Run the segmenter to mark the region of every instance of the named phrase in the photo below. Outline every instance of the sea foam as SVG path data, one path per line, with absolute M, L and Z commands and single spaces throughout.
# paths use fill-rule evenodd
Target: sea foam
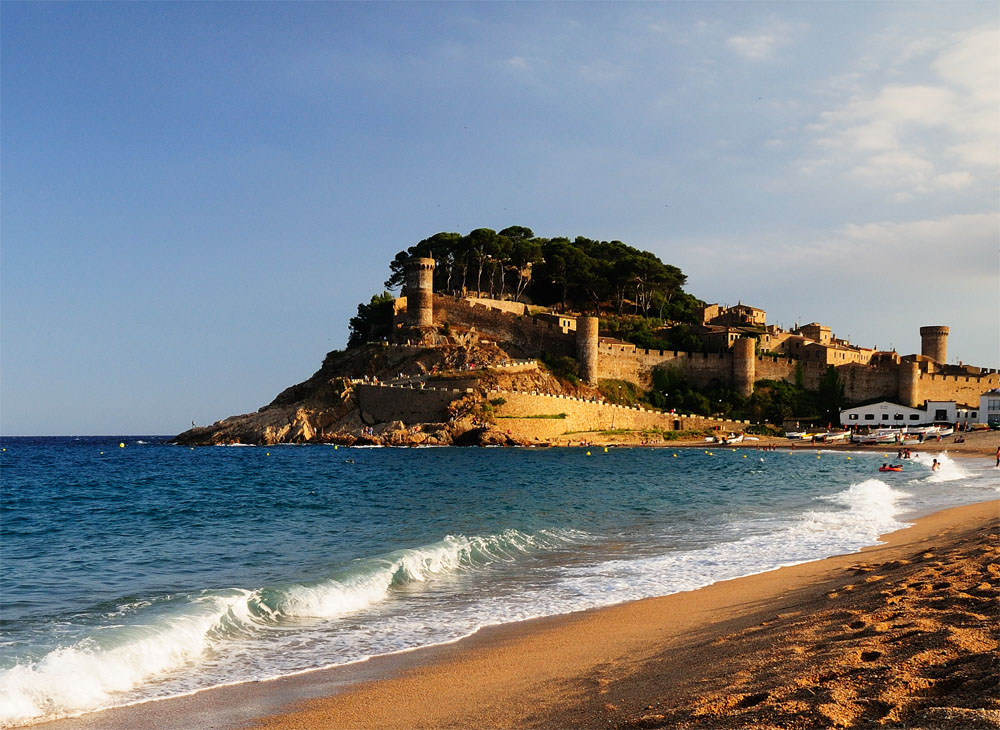
M 439 577 L 487 569 L 497 563 L 512 562 L 529 553 L 566 547 L 581 535 L 572 531 L 541 531 L 535 535 L 507 529 L 499 534 L 483 536 L 449 535 L 434 543 L 361 561 L 339 577 L 308 585 L 298 584 L 253 590 L 237 589 L 194 596 L 164 614 L 140 605 L 137 611 L 125 610 L 131 625 L 120 625 L 97 631 L 71 645 L 57 648 L 36 661 L 23 661 L 0 673 L 0 726 L 5 727 L 42 719 L 53 719 L 110 706 L 116 696 L 156 677 L 193 665 L 215 649 L 302 620 L 330 619 L 361 611 L 391 599 L 393 592 L 412 584 L 429 582 Z
M 716 582 L 759 573 L 837 554 L 849 553 L 877 542 L 881 535 L 907 526 L 898 519 L 906 493 L 891 488 L 882 480 L 870 479 L 851 485 L 848 489 L 819 499 L 837 508 L 809 510 L 789 520 L 780 518 L 750 520 L 732 525 L 736 539 L 714 543 L 703 548 L 672 552 L 636 560 L 615 560 L 569 570 L 564 582 L 564 589 L 581 597 L 581 608 L 697 589 Z

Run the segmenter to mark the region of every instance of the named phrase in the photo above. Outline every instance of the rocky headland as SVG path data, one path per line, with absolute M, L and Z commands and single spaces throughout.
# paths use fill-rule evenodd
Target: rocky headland
M 490 421 L 489 391 L 519 391 L 575 398 L 600 398 L 598 389 L 557 377 L 533 360 L 520 360 L 494 342 L 479 339 L 473 332 L 416 345 L 369 345 L 328 353 L 318 371 L 305 381 L 285 389 L 256 412 L 232 416 L 207 426 L 195 427 L 173 438 L 174 443 L 185 445 L 205 445 L 303 443 L 330 443 L 346 445 L 515 445 L 529 442 L 508 433 Z M 358 395 L 359 386 L 390 388 L 402 399 L 408 390 L 447 390 L 453 394 L 437 421 L 385 418 L 365 410 Z

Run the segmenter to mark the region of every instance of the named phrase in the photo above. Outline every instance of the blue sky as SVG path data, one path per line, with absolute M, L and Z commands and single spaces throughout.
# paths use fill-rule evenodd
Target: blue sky
M 0 431 L 5 434 L 170 433 L 259 407 L 317 369 L 326 351 L 345 345 L 348 317 L 380 289 L 393 254 L 436 232 L 525 225 L 540 235 L 616 239 L 653 252 L 689 275 L 688 291 L 708 301 L 758 305 L 775 324 L 821 321 L 858 344 L 916 352 L 921 324 L 950 325 L 949 360 L 1000 367 L 1000 195 L 1000 21 L 996 3 L 4 3 L 0 6 L 2 199 L 0 285 Z

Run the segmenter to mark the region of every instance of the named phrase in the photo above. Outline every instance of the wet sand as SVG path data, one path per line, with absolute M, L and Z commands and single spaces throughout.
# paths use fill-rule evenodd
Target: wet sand
M 310 702 L 254 726 L 267 729 L 366 728 L 663 728 L 1000 727 L 1000 701 L 997 694 L 998 598 L 1000 588 L 1000 501 L 945 510 L 887 537 L 886 546 L 717 584 L 700 590 L 486 632 L 458 644 L 432 664 L 414 668 L 393 679 L 367 684 L 340 695 Z
M 51 730 L 142 727 L 295 730 L 383 728 L 810 728 L 825 727 L 1000 728 L 997 655 L 1000 584 L 1000 500 L 950 509 L 924 518 L 863 551 L 715 584 L 703 589 L 591 611 L 487 629 L 454 644 L 268 682 L 240 685 L 39 726 Z

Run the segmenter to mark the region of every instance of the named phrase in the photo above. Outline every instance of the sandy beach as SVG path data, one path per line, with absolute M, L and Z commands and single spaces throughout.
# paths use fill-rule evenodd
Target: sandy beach
M 812 449 L 856 451 L 887 454 L 894 458 L 899 448 L 895 444 L 889 444 L 813 443 L 803 440 L 792 440 L 780 437 L 755 436 L 741 443 L 728 445 L 708 444 L 703 437 L 668 441 L 644 436 L 640 433 L 610 432 L 571 433 L 553 440 L 553 445 L 568 446 L 587 444 L 598 446 L 651 446 L 671 448 L 744 448 L 755 449 L 763 447 L 795 450 Z M 940 440 L 930 439 L 921 444 L 907 447 L 913 452 L 945 452 L 955 456 L 995 458 L 996 451 L 1000 444 L 1000 431 L 973 431 L 945 437 Z
M 1000 700 L 997 693 L 997 598 L 1000 592 L 1000 501 L 950 509 L 919 520 L 916 525 L 887 536 L 885 546 L 713 585 L 703 589 L 574 615 L 484 631 L 437 654 L 432 663 L 411 668 L 394 678 L 368 683 L 338 695 L 308 702 L 252 725 L 259 729 L 524 727 L 545 728 L 775 728 L 858 727 L 959 728 L 1000 727 Z

